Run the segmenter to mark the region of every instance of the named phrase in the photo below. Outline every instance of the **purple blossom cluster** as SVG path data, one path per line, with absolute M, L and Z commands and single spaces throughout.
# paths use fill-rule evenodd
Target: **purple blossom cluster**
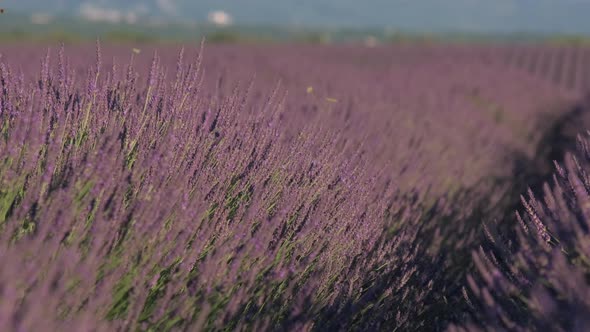
M 444 330 L 451 324 L 476 329 L 474 314 L 486 328 L 540 327 L 545 312 L 559 316 L 562 309 L 585 315 L 585 222 L 583 190 L 588 191 L 586 163 L 590 162 L 586 139 L 579 139 L 582 153 L 558 169 L 554 187 L 545 188 L 552 198 L 542 203 L 530 195 L 519 218 L 525 228 L 512 235 L 483 224 L 513 207 L 513 193 L 522 190 L 520 164 L 532 165 L 559 121 L 576 99 L 544 79 L 512 70 L 492 57 L 498 50 L 484 47 L 402 45 L 397 48 L 259 46 L 209 46 L 198 50 L 97 46 L 48 49 L 38 68 L 25 65 L 39 48 L 26 45 L 0 47 L 0 277 L 0 324 L 8 331 L 47 331 L 306 330 Z M 572 319 L 564 323 L 582 327 L 586 321 Z M 558 225 L 573 215 L 579 223 Z

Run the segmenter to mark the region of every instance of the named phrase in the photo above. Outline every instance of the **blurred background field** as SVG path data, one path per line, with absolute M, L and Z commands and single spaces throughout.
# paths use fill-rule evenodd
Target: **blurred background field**
M 590 29 L 582 13 L 590 8 L 583 2 L 568 2 L 559 7 L 546 2 L 504 1 L 492 5 L 481 1 L 440 3 L 436 2 L 417 4 L 404 1 L 373 1 L 366 4 L 328 0 L 301 3 L 290 1 L 274 2 L 259 0 L 243 4 L 237 1 L 202 1 L 194 2 L 178 0 L 132 1 L 127 2 L 65 0 L 48 2 L 33 0 L 18 1 L 4 0 L 0 4 L 6 10 L 0 18 L 0 41 L 52 41 L 81 42 L 94 39 L 98 36 L 105 42 L 191 42 L 206 37 L 209 43 L 232 42 L 265 43 L 288 42 L 326 44 L 344 42 L 364 43 L 368 45 L 408 42 L 537 42 L 577 44 L 589 45 L 587 35 Z

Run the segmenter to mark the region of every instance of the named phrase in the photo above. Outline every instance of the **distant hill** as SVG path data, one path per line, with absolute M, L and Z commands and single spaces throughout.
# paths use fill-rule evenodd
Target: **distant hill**
M 425 32 L 517 32 L 590 34 L 590 1 L 579 0 L 449 0 L 310 0 L 95 0 L 0 0 L 0 5 L 8 10 L 4 16 L 14 12 L 33 14 L 41 21 L 53 15 L 62 15 L 83 17 L 90 20 L 132 23 L 146 21 L 160 22 L 167 21 L 204 22 L 212 11 L 221 10 L 229 14 L 236 24 L 261 24 L 297 26 L 401 29 Z

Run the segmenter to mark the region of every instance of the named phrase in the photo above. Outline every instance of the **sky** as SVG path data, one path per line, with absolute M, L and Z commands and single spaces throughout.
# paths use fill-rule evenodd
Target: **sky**
M 135 23 L 149 20 L 193 22 L 203 22 L 216 19 L 214 13 L 225 15 L 225 24 L 282 25 L 321 27 L 380 28 L 437 32 L 444 31 L 483 32 L 524 32 L 590 34 L 590 0 L 362 0 L 158 0 L 0 0 L 0 7 L 44 18 L 59 15 L 74 16 L 94 21 Z

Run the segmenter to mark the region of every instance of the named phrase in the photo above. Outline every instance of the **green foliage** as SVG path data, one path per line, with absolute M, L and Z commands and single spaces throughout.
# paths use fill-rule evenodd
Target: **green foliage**
M 136 270 L 132 268 L 132 270 L 123 275 L 123 277 L 114 285 L 112 293 L 112 303 L 105 317 L 107 320 L 111 320 L 120 319 L 126 317 L 130 306 L 130 298 L 135 288 L 134 283 L 134 279 L 136 274 Z
M 235 43 L 240 41 L 244 39 L 240 36 L 238 32 L 227 30 L 221 30 L 209 34 L 206 36 L 206 40 L 210 43 Z
M 182 260 L 178 257 L 172 264 L 161 271 L 157 280 L 156 285 L 150 288 L 145 302 L 142 310 L 140 314 L 138 319 L 139 323 L 145 322 L 150 320 L 152 314 L 156 307 L 157 302 L 165 293 L 167 284 L 171 281 L 175 271 Z M 177 323 L 176 320 L 173 325 Z
M 25 192 L 24 185 L 24 178 L 23 180 L 12 182 L 0 187 L 0 226 L 7 221 L 16 206 L 17 206 L 24 196 Z

